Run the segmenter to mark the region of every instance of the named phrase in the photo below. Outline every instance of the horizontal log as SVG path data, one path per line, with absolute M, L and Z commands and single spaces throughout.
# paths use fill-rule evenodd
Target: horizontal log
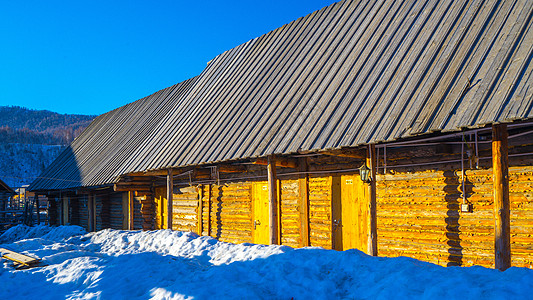
M 114 191 L 118 192 L 133 191 L 137 191 L 150 192 L 151 190 L 151 186 L 149 185 L 139 185 L 123 183 L 116 183 L 118 184 L 114 184 Z
M 283 158 L 277 158 L 276 157 L 275 162 L 276 167 L 295 168 L 299 167 L 298 166 L 297 160 L 293 159 Z M 265 158 L 258 158 L 254 163 L 254 164 L 261 165 L 268 165 L 268 160 Z

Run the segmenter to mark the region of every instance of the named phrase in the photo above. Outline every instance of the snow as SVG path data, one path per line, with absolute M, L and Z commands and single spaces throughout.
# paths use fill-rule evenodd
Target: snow
M 135 231 L 104 230 L 87 234 L 79 226 L 35 227 L 17 226 L 5 232 L 0 238 L 1 247 L 42 258 L 44 266 L 25 270 L 14 270 L 6 260 L 0 268 L 0 299 L 18 298 L 41 299 L 216 299 L 222 298 L 295 299 L 478 299 L 531 298 L 533 289 L 533 270 L 513 267 L 503 272 L 481 267 L 443 267 L 405 257 L 396 258 L 370 257 L 357 250 L 340 252 L 311 247 L 296 250 L 286 246 L 274 246 L 224 243 L 209 237 L 200 237 L 196 234 L 166 230 L 141 232 Z

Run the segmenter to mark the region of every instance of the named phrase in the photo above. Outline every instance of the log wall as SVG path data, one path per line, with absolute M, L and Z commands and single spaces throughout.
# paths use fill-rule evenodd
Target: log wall
M 173 224 L 172 229 L 180 231 L 197 232 L 197 212 L 199 203 L 198 198 L 198 191 L 196 187 L 185 187 L 181 188 L 175 188 L 173 194 Z
M 203 228 L 207 229 L 209 227 L 211 232 L 211 236 L 224 241 L 235 243 L 252 242 L 252 220 L 251 183 L 246 182 L 240 183 L 233 183 L 226 185 L 211 185 L 210 200 L 209 199 L 209 187 L 204 187 L 202 203 L 203 218 Z M 210 210 L 210 215 L 207 214 Z
M 327 249 L 332 249 L 332 212 L 331 208 L 332 196 L 332 176 L 309 176 L 309 217 L 310 245 L 323 247 Z
M 509 187 L 510 193 L 511 227 L 511 265 L 514 266 L 533 268 L 533 166 L 517 166 L 509 168 L 509 177 L 510 183 Z
M 466 174 L 467 180 L 466 189 L 469 196 L 467 199 L 473 204 L 473 212 L 460 212 L 460 206 L 462 202 L 461 189 L 461 170 L 432 170 L 423 172 L 409 173 L 398 172 L 392 175 L 382 175 L 378 177 L 377 196 L 378 254 L 382 256 L 407 256 L 442 265 L 480 265 L 491 267 L 494 262 L 494 224 L 492 206 L 492 177 L 489 170 L 468 170 Z
M 281 244 L 293 247 L 299 247 L 301 242 L 300 231 L 299 197 L 300 193 L 298 180 L 280 180 L 280 199 L 279 203 L 281 211 L 280 215 L 281 223 L 280 221 L 281 229 L 280 227 L 281 237 Z

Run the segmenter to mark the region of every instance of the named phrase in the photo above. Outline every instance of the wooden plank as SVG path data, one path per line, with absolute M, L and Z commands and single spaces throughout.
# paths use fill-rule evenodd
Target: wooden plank
M 495 247 L 495 268 L 503 271 L 511 266 L 510 228 L 509 184 L 508 161 L 508 138 L 507 125 L 503 124 L 493 125 L 492 130 L 493 135 L 492 144 L 493 175 L 494 205 L 495 237 L 494 243 Z
M 270 244 L 275 245 L 279 244 L 278 237 L 278 204 L 277 181 L 275 159 L 273 156 L 269 156 L 268 159 L 267 171 L 268 175 L 269 207 L 270 215 Z
M 307 172 L 308 166 L 308 161 L 306 157 L 301 157 L 299 162 L 300 170 L 301 174 L 298 180 L 299 188 L 299 202 L 300 224 L 300 239 L 301 237 L 300 247 L 305 247 L 310 246 L 309 237 L 309 182 L 308 175 L 304 172 Z
M 173 171 L 172 169 L 168 169 L 167 176 L 167 223 L 168 229 L 172 229 L 173 219 L 173 212 L 172 214 L 173 209 L 172 204 L 173 206 Z
M 22 265 L 30 267 L 40 262 L 40 259 L 31 257 L 26 255 L 15 252 L 4 248 L 0 248 L 0 253 L 2 253 L 2 257 L 6 259 L 10 260 Z
M 374 143 L 368 146 L 368 154 L 366 163 L 369 167 L 371 171 L 370 175 L 371 177 L 371 181 L 368 185 L 368 220 L 369 224 L 368 235 L 368 247 L 367 254 L 374 256 L 377 256 L 377 230 L 376 207 L 376 192 L 377 170 L 377 164 L 375 147 Z

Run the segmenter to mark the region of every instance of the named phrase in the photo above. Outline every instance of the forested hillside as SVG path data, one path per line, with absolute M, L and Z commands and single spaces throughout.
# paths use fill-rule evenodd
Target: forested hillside
M 43 110 L 32 110 L 15 106 L 0 106 L 0 143 L 24 143 L 33 144 L 64 145 L 69 144 L 75 137 L 79 135 L 84 128 L 87 127 L 95 116 L 59 114 L 54 112 Z
M 31 183 L 61 152 L 65 147 L 87 127 L 95 116 L 60 114 L 44 110 L 32 110 L 15 106 L 4 107 L 0 106 L 0 178 L 9 185 L 14 188 Z

